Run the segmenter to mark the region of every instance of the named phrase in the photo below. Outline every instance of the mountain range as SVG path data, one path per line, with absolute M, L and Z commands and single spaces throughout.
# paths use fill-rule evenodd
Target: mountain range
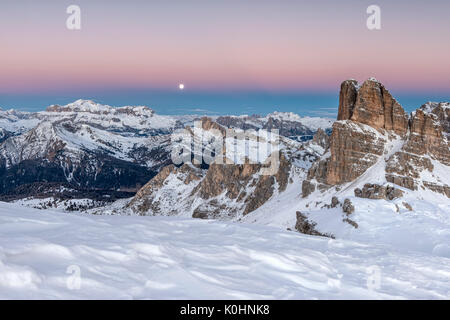
M 73 210 L 82 209 L 95 213 L 179 216 L 272 224 L 306 233 L 333 237 L 340 232 L 339 228 L 322 228 L 316 217 L 318 212 L 338 212 L 337 216 L 343 224 L 358 229 L 358 222 L 354 218 L 360 204 L 368 200 L 379 200 L 395 212 L 415 209 L 412 203 L 438 200 L 447 203 L 450 196 L 449 177 L 450 153 L 449 149 L 450 103 L 427 102 L 409 115 L 381 83 L 372 78 L 361 84 L 354 80 L 344 81 L 341 86 L 337 120 L 302 117 L 294 114 L 275 112 L 266 116 L 255 115 L 206 117 L 190 116 L 163 116 L 146 107 L 110 107 L 87 100 L 80 100 L 64 106 L 53 105 L 43 112 L 29 113 L 10 110 L 0 112 L 2 139 L 0 146 L 0 193 L 3 200 L 14 201 L 41 208 L 58 207 Z M 175 147 L 171 135 L 185 128 L 193 141 L 203 141 L 205 133 L 215 137 L 211 130 L 224 134 L 228 128 L 248 130 L 256 135 L 237 138 L 235 145 L 253 140 L 258 146 L 261 132 L 278 129 L 278 169 L 271 174 L 261 175 L 264 164 L 246 160 L 241 163 L 172 163 L 171 153 Z M 277 207 L 290 207 L 290 211 L 270 212 Z M 224 143 L 224 155 L 228 146 Z
M 206 168 L 188 162 L 180 166 L 170 165 L 165 167 L 129 200 L 117 203 L 105 210 L 112 214 L 126 214 L 178 216 L 260 223 L 299 231 L 303 233 L 333 237 L 360 227 L 367 217 L 367 208 L 373 206 L 395 215 L 402 212 L 416 212 L 421 215 L 424 206 L 428 206 L 434 214 L 448 214 L 450 191 L 449 168 L 450 162 L 449 137 L 450 106 L 448 102 L 437 103 L 427 102 L 409 115 L 381 83 L 372 78 L 360 84 L 353 80 L 342 82 L 338 116 L 328 133 L 321 129 L 317 130 L 313 139 L 306 141 L 291 138 L 288 130 L 280 139 L 279 169 L 272 175 L 259 175 L 262 165 L 249 163 L 235 164 L 212 163 Z M 212 128 L 226 129 L 225 125 L 236 124 L 241 128 L 252 128 L 251 118 L 239 118 L 227 117 L 214 120 L 203 117 L 201 130 L 191 133 L 198 136 Z M 365 218 L 357 218 L 361 213 Z
M 372 77 L 361 84 L 354 80 L 346 80 L 341 85 L 337 119 L 307 118 L 290 113 L 274 113 L 264 116 L 255 115 L 206 117 L 158 115 L 147 107 L 109 107 L 84 99 L 65 106 L 52 106 L 42 112 L 0 111 L 0 272 L 2 279 L 0 297 L 35 298 L 147 298 L 304 299 L 449 299 L 450 219 L 450 102 L 427 102 L 408 115 L 383 84 Z M 68 290 L 65 278 L 68 267 L 78 267 L 82 274 L 83 290 Z M 179 163 L 174 155 L 184 155 L 185 150 L 192 152 Z
M 65 106 L 53 105 L 41 112 L 0 111 L 0 199 L 9 201 L 27 197 L 58 197 L 62 199 L 85 198 L 112 201 L 118 198 L 130 197 L 159 172 L 164 167 L 171 163 L 170 158 L 171 147 L 170 134 L 176 130 L 191 125 L 199 116 L 168 116 L 158 115 L 151 109 L 145 106 L 125 107 L 113 107 L 99 104 L 89 100 L 79 100 Z M 219 123 L 230 122 L 233 127 L 240 127 L 243 121 L 251 122 L 252 128 L 271 128 L 276 126 L 281 129 L 281 134 L 288 135 L 293 139 L 304 140 L 310 139 L 318 127 L 331 128 L 331 119 L 303 117 L 286 113 L 275 113 L 267 116 L 242 116 L 216 117 Z

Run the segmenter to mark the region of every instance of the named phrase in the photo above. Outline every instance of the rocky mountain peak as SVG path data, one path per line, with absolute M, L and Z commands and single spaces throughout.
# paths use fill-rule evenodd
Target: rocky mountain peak
M 418 109 L 425 114 L 433 115 L 435 121 L 438 121 L 442 127 L 444 134 L 448 137 L 450 134 L 450 103 L 446 102 L 427 102 Z M 413 112 L 412 117 L 416 114 Z
M 450 151 L 447 137 L 450 126 L 449 121 L 449 103 L 427 103 L 408 116 L 402 107 L 379 81 L 372 79 L 367 80 L 360 86 L 356 80 L 346 80 L 341 85 L 338 119 L 333 125 L 333 129 L 330 139 L 329 157 L 319 161 L 312 166 L 308 173 L 308 179 L 304 182 L 303 191 L 304 197 L 314 191 L 316 183 L 322 190 L 330 186 L 342 184 L 356 180 L 377 163 L 385 170 L 385 181 L 396 184 L 409 189 L 416 190 L 419 186 L 449 195 L 450 187 L 437 175 L 433 173 L 436 167 L 441 170 L 450 164 Z M 378 176 L 384 173 L 376 172 Z M 427 176 L 426 181 L 421 178 Z
M 338 115 L 338 120 L 350 120 L 368 125 L 376 129 L 380 129 L 391 130 L 400 135 L 406 134 L 408 123 L 408 117 L 406 113 L 399 103 L 395 100 L 387 89 L 379 82 L 375 78 L 367 79 L 360 87 L 356 80 L 349 80 L 345 81 L 341 84 L 341 88 Z
M 341 85 L 339 101 L 338 116 L 337 120 L 345 120 L 350 119 L 353 114 L 353 111 L 357 97 L 358 91 L 359 86 L 357 80 L 345 80 Z

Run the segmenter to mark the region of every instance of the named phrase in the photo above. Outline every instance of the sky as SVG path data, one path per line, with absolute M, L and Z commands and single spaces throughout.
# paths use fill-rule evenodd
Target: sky
M 50 104 L 65 104 L 80 98 L 90 99 L 115 106 L 128 105 L 147 105 L 163 114 L 198 113 L 223 114 L 264 114 L 275 110 L 290 111 L 306 115 L 332 115 L 336 113 L 340 82 L 352 78 L 362 81 L 373 76 L 382 82 L 409 112 L 429 100 L 437 101 L 450 100 L 450 1 L 382 0 L 318 0 L 312 1 L 290 0 L 133 0 L 124 1 L 104 0 L 2 0 L 0 6 L 0 107 L 24 110 L 42 110 Z M 81 30 L 68 30 L 66 8 L 73 3 L 81 7 Z M 368 5 L 377 4 L 381 9 L 381 30 L 369 30 L 366 25 Z M 178 89 L 180 82 L 186 86 L 183 90 Z

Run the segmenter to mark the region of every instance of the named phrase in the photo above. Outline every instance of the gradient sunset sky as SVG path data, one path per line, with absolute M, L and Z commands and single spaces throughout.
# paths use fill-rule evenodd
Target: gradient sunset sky
M 51 104 L 65 104 L 82 97 L 113 105 L 143 104 L 150 106 L 160 113 L 266 113 L 274 110 L 291 111 L 307 115 L 332 115 L 336 109 L 340 82 L 350 77 L 362 81 L 372 76 L 380 80 L 409 111 L 429 100 L 450 100 L 450 1 L 380 0 L 318 0 L 312 1 L 290 0 L 135 0 L 128 1 L 100 0 L 29 0 L 2 0 L 0 6 L 0 107 L 27 110 L 40 110 Z M 82 29 L 77 32 L 66 29 L 66 8 L 73 3 L 81 7 Z M 382 30 L 371 31 L 366 28 L 367 7 L 374 3 L 381 7 Z M 185 83 L 185 91 L 178 90 L 178 83 Z

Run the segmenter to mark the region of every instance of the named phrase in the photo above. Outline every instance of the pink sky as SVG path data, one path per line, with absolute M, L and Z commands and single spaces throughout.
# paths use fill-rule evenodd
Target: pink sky
M 371 1 L 190 1 L 76 1 L 82 9 L 82 31 L 68 31 L 65 26 L 66 15 L 65 8 L 74 1 L 38 1 L 6 0 L 0 11 L 0 40 L 2 44 L 0 52 L 0 93 L 41 92 L 77 88 L 171 88 L 181 82 L 196 90 L 254 89 L 259 90 L 336 90 L 341 81 L 348 78 L 365 79 L 373 75 L 389 87 L 404 91 L 429 90 L 448 93 L 450 86 L 450 1 L 377 1 L 382 10 L 382 30 L 370 32 L 366 27 L 366 9 Z

